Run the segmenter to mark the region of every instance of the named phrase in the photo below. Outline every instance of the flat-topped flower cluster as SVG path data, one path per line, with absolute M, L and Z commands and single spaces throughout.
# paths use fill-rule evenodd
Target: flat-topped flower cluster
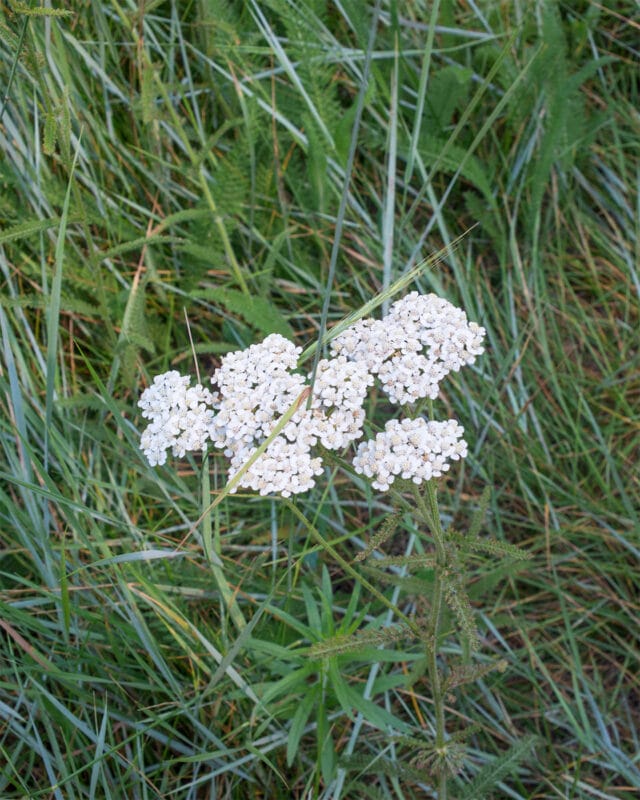
M 376 379 L 391 401 L 405 406 L 423 398 L 437 398 L 440 383 L 447 374 L 475 361 L 483 351 L 484 328 L 467 320 L 465 312 L 435 295 L 414 292 L 393 304 L 384 320 L 362 319 L 331 341 L 331 358 L 320 360 L 312 388 L 296 369 L 301 349 L 277 333 L 259 343 L 225 356 L 211 378 L 212 391 L 173 371 L 159 375 L 143 393 L 138 404 L 149 424 L 142 434 L 140 446 L 151 466 L 165 464 L 169 448 L 177 458 L 190 451 L 205 450 L 210 443 L 229 458 L 231 479 L 272 434 L 286 412 L 295 410 L 264 451 L 242 476 L 238 485 L 265 495 L 275 493 L 285 497 L 309 490 L 323 469 L 321 457 L 313 454 L 317 443 L 330 450 L 341 450 L 363 435 L 366 395 Z M 455 420 L 428 422 L 420 418 L 388 421 L 384 432 L 360 444 L 352 464 L 358 473 L 374 478 L 373 487 L 387 490 L 397 475 L 419 483 L 444 473 L 452 461 L 467 455 L 462 428 Z

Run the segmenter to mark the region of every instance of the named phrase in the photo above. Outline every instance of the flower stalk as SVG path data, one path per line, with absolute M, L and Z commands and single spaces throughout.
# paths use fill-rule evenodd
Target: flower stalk
M 446 758 L 447 742 L 445 715 L 445 693 L 443 689 L 442 673 L 438 666 L 440 646 L 443 602 L 444 598 L 443 573 L 447 566 L 446 551 L 437 498 L 436 482 L 432 480 L 426 483 L 426 500 L 418 489 L 413 490 L 418 509 L 432 536 L 435 549 L 435 562 L 429 626 L 430 634 L 427 645 L 427 663 L 435 714 L 435 731 L 436 775 L 438 782 L 438 800 L 446 800 L 448 771 Z

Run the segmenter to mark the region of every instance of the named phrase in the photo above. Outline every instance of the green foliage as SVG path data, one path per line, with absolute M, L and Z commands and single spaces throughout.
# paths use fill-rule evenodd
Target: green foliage
M 617 797 L 640 783 L 634 698 L 637 686 L 638 435 L 638 152 L 637 7 L 631 1 L 525 4 L 417 2 L 372 4 L 359 0 L 246 3 L 200 0 L 193 3 L 5 3 L 0 18 L 0 331 L 0 698 L 1 798 L 239 797 L 423 797 L 440 771 L 449 771 L 450 797 L 503 797 Z M 227 474 L 213 458 L 205 481 L 199 456 L 152 471 L 137 451 L 136 401 L 147 378 L 168 368 L 190 372 L 194 350 L 203 376 L 214 369 L 219 355 L 277 330 L 307 348 L 316 341 L 326 294 L 330 329 L 380 303 L 384 287 L 467 231 L 465 238 L 406 287 L 448 295 L 487 329 L 487 351 L 470 372 L 449 376 L 434 411 L 463 421 L 470 456 L 440 483 L 447 557 L 440 560 L 403 484 L 401 515 L 349 470 L 350 454 L 293 505 L 236 494 L 219 499 Z M 435 719 L 429 659 L 435 647 L 448 713 L 447 747 L 434 748 Z M 371 31 L 371 67 L 352 173 L 344 175 Z M 428 598 L 441 571 L 448 602 L 439 636 L 432 636 Z M 375 391 L 367 423 L 371 434 L 384 424 L 391 409 Z M 471 661 L 459 634 L 478 625 L 482 645 Z M 331 248 L 339 249 L 335 282 L 326 288 Z M 336 223 L 344 190 L 342 234 Z
M 397 730 L 409 730 L 405 723 L 373 702 L 349 678 L 362 660 L 377 660 L 385 655 L 372 647 L 391 645 L 407 637 L 408 629 L 398 625 L 386 630 L 361 631 L 354 636 L 367 610 L 358 612 L 359 591 L 352 592 L 342 622 L 337 627 L 334 615 L 334 593 L 328 570 L 323 567 L 320 591 L 314 592 L 306 585 L 301 586 L 307 620 L 295 619 L 274 608 L 272 612 L 293 626 L 298 634 L 311 643 L 311 647 L 289 649 L 275 645 L 267 641 L 252 640 L 249 647 L 277 659 L 273 662 L 272 671 L 281 673 L 281 679 L 261 687 L 261 703 L 276 713 L 292 717 L 287 742 L 287 763 L 292 763 L 309 728 L 316 728 L 317 757 L 324 779 L 329 782 L 334 778 L 337 765 L 335 738 L 330 729 L 336 727 L 335 721 L 329 727 L 329 714 L 345 716 L 347 720 L 353 720 L 354 712 L 362 714 L 369 725 L 384 731 L 389 726 Z M 389 650 L 387 660 L 395 660 L 398 654 Z
M 481 800 L 489 795 L 492 789 L 499 786 L 502 780 L 514 771 L 523 761 L 531 756 L 537 740 L 536 736 L 530 736 L 519 741 L 492 763 L 488 764 L 477 774 L 472 783 L 468 785 L 460 796 L 462 800 Z
M 401 514 L 397 512 L 389 514 L 385 517 L 377 533 L 371 539 L 364 550 L 358 553 L 355 557 L 354 561 L 362 561 L 368 559 L 374 551 L 382 546 L 388 539 L 392 537 L 401 521 Z
M 293 333 L 291 327 L 268 299 L 256 296 L 247 297 L 240 292 L 235 290 L 218 287 L 214 289 L 205 289 L 198 291 L 195 295 L 238 315 L 254 328 L 266 336 L 272 333 L 277 333 L 290 338 Z

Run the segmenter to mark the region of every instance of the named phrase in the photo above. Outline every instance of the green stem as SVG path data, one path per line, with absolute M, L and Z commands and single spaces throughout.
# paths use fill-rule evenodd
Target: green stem
M 441 674 L 438 668 L 438 660 L 441 631 L 443 600 L 443 589 L 442 572 L 446 566 L 446 553 L 444 539 L 444 532 L 441 525 L 437 497 L 436 482 L 432 480 L 427 483 L 427 502 L 417 489 L 414 493 L 419 511 L 427 524 L 433 537 L 436 553 L 433 588 L 429 626 L 433 638 L 427 647 L 427 659 L 429 678 L 431 683 L 436 723 L 435 748 L 437 753 L 444 755 L 446 748 L 445 696 L 442 686 Z M 438 760 L 438 800 L 447 800 L 447 764 L 441 756 Z

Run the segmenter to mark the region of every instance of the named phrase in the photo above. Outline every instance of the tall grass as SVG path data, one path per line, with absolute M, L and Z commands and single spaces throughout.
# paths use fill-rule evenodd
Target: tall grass
M 198 458 L 152 471 L 137 450 L 137 396 L 151 376 L 168 368 L 194 371 L 189 329 L 200 371 L 206 376 L 220 355 L 278 331 L 307 346 L 328 328 L 371 301 L 433 253 L 448 246 L 447 255 L 413 282 L 456 301 L 488 330 L 488 352 L 474 371 L 451 382 L 442 401 L 465 425 L 472 453 L 441 491 L 446 523 L 463 526 L 491 486 L 487 531 L 533 553 L 525 567 L 479 567 L 470 588 L 486 649 L 509 663 L 466 689 L 449 713 L 478 724 L 461 792 L 516 741 L 537 734 L 536 754 L 505 779 L 496 798 L 632 798 L 640 785 L 638 717 L 639 364 L 638 11 L 634 2 L 508 4 L 286 0 L 75 4 L 63 16 L 14 3 L 1 18 L 0 245 L 2 304 L 0 547 L 0 798 L 425 797 L 433 793 L 428 781 L 406 778 L 406 747 L 385 732 L 392 719 L 408 730 L 432 725 L 431 698 L 418 648 L 384 642 L 375 653 L 342 656 L 329 677 L 307 652 L 310 644 L 363 623 L 376 627 L 392 613 L 318 544 L 320 538 L 350 564 L 389 513 L 386 500 L 336 470 L 293 505 L 241 495 L 226 498 L 198 525 L 208 493 Z M 421 602 L 389 586 L 384 596 L 407 611 Z M 409 528 L 395 535 L 391 554 L 416 547 Z M 210 489 L 217 494 L 225 484 L 224 470 L 212 461 Z

